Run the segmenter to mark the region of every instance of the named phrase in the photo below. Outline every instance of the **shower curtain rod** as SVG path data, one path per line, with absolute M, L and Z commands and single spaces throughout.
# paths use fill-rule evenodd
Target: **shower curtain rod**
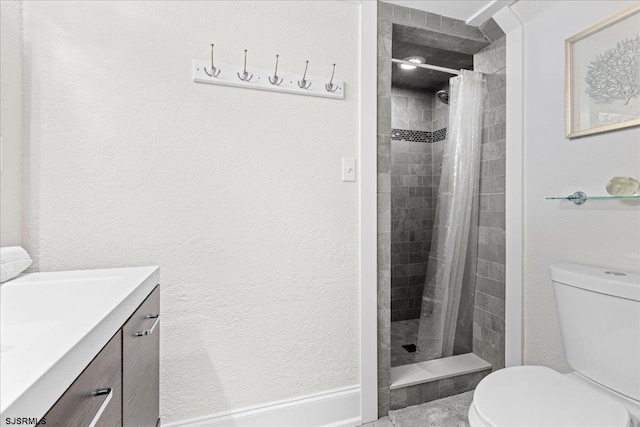
M 459 70 L 443 67 L 428 64 L 424 64 L 412 62 L 394 58 L 393 57 L 391 62 L 404 64 L 422 68 L 424 68 L 456 75 L 460 74 Z

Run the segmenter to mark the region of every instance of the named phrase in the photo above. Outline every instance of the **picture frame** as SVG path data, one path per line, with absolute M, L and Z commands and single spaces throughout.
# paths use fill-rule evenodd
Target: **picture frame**
M 640 126 L 640 5 L 636 5 L 565 40 L 565 88 L 566 138 L 570 139 L 637 126 Z

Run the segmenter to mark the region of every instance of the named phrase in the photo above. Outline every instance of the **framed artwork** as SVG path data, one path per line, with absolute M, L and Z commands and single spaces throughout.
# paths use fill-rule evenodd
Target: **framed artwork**
M 565 88 L 566 102 L 566 138 L 573 138 L 640 125 L 640 5 L 631 8 L 566 40 L 565 44 L 566 66 Z

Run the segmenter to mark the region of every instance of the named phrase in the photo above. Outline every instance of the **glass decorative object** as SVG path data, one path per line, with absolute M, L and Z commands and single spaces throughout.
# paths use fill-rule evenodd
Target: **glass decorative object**
M 640 182 L 632 177 L 614 177 L 607 183 L 606 188 L 607 192 L 612 195 L 617 196 L 632 196 L 637 194 L 640 189 Z

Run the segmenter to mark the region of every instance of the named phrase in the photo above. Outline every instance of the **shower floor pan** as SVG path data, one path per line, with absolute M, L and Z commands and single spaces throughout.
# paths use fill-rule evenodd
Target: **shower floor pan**
M 472 353 L 465 354 L 394 367 L 391 368 L 391 382 L 390 389 L 392 390 L 430 382 L 491 369 L 492 365 L 476 355 Z

